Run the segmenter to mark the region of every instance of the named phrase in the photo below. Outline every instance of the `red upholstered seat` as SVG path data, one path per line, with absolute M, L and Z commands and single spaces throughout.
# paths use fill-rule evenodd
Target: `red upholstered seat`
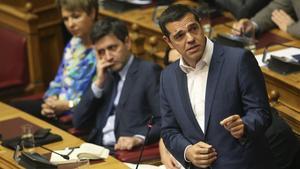
M 132 150 L 128 151 L 126 150 L 116 151 L 115 156 L 118 160 L 125 162 L 134 163 L 138 162 L 139 156 L 140 156 L 141 148 L 142 147 L 137 147 Z M 156 144 L 153 144 L 145 146 L 142 157 L 141 162 L 149 161 L 154 160 L 160 159 L 159 147 L 158 143 L 154 143 Z
M 25 86 L 28 82 L 27 56 L 26 38 L 23 36 L 13 31 L 5 29 L 6 28 L 0 28 L 0 90 L 16 86 L 20 86 L 24 85 Z

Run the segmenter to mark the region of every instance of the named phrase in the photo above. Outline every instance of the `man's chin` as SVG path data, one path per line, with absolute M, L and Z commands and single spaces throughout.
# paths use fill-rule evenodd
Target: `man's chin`
M 110 67 L 110 70 L 114 72 L 119 72 L 122 68 L 122 66 L 120 65 L 114 65 Z

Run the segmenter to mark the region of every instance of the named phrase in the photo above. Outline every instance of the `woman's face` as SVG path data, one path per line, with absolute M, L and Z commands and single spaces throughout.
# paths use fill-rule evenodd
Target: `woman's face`
M 91 13 L 89 16 L 85 11 L 81 10 L 71 11 L 64 9 L 61 10 L 64 23 L 69 32 L 74 36 L 82 38 L 87 37 L 88 37 L 91 30 L 93 24 L 95 20 L 95 12 L 91 12 Z

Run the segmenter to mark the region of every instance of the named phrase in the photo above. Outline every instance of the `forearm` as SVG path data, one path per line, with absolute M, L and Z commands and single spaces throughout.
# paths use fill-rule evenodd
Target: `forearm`
M 294 10 L 292 4 L 290 0 L 273 0 L 275 1 L 271 1 L 269 5 L 256 14 L 251 20 L 253 20 L 256 24 L 257 22 L 259 33 L 261 33 L 267 31 L 275 27 L 277 25 L 271 20 L 272 12 L 276 9 L 280 9 L 286 12 L 288 15 L 293 16 L 294 16 Z
M 288 25 L 287 31 L 289 34 L 296 38 L 300 39 L 300 30 L 299 32 L 300 28 L 300 21 L 299 21 L 295 23 L 289 26 Z

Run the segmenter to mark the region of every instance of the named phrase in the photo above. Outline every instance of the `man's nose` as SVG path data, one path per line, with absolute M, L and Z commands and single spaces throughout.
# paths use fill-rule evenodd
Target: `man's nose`
M 193 42 L 195 39 L 193 35 L 191 33 L 187 32 L 186 34 L 187 38 L 187 42 Z
M 109 61 L 113 60 L 113 56 L 109 50 L 105 50 L 105 58 L 108 62 Z

